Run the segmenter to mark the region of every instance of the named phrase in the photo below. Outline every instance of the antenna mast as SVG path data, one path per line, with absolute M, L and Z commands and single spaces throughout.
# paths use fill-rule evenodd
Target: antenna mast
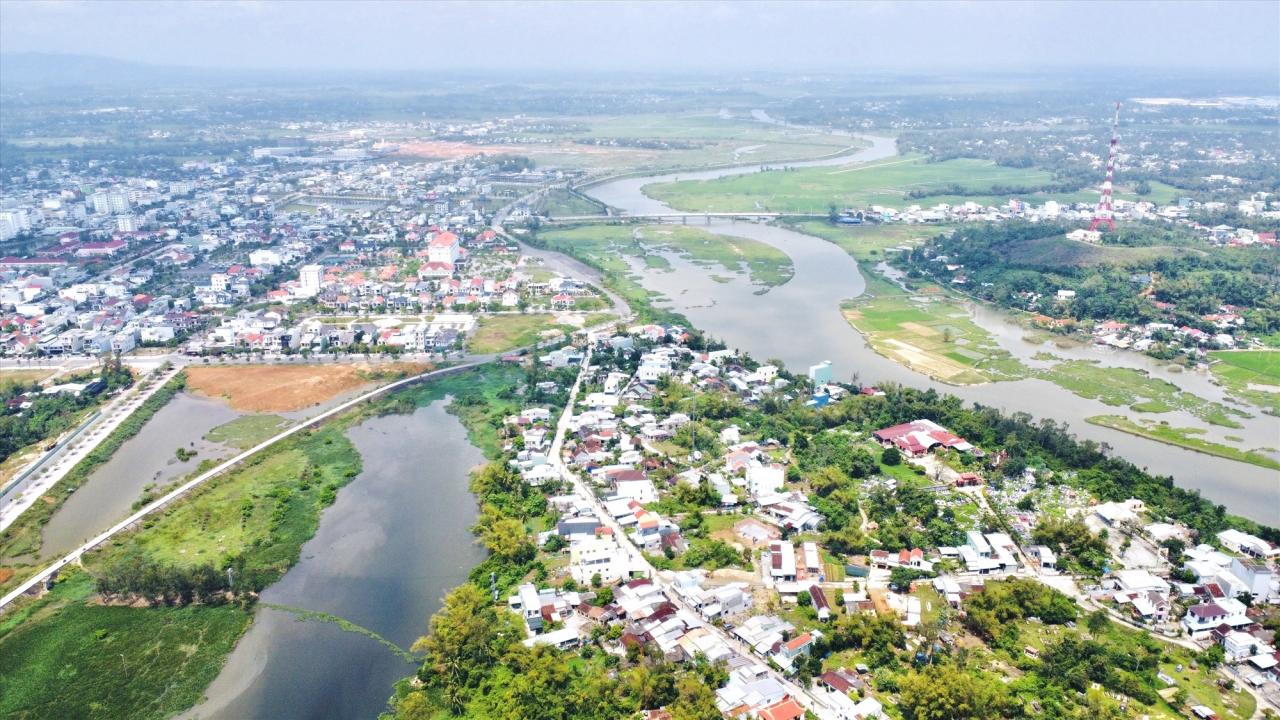
M 1094 216 L 1089 227 L 1090 231 L 1098 230 L 1100 226 L 1105 224 L 1108 230 L 1114 232 L 1116 228 L 1113 209 L 1113 182 L 1118 140 L 1118 121 L 1121 102 L 1116 102 L 1115 113 L 1107 163 L 1105 180 L 1102 187 L 1101 194 Z

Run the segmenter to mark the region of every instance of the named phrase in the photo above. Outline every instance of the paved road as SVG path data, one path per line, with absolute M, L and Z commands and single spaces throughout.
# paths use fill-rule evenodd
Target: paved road
M 255 454 L 309 427 L 316 425 L 365 401 L 410 384 L 454 374 L 475 367 L 482 363 L 465 363 L 449 368 L 428 372 L 385 385 L 358 396 L 310 419 L 302 422 L 239 454 L 185 483 L 80 546 L 27 580 L 0 600 L 0 609 L 6 606 L 69 564 L 77 562 L 84 553 L 96 547 L 117 534 L 129 528 L 147 516 L 165 507 L 198 486 L 223 473 Z
M 91 423 L 81 431 L 75 439 L 49 456 L 32 461 L 44 465 L 43 471 L 38 471 L 5 492 L 3 504 L 0 508 L 0 532 L 8 527 L 46 491 L 62 479 L 149 398 L 161 389 L 180 369 L 174 368 L 163 374 L 151 378 L 151 384 L 144 390 L 131 389 L 108 403 Z

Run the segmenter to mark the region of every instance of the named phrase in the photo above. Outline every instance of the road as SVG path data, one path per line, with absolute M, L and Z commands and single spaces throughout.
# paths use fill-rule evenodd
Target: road
M 62 479 L 149 398 L 161 389 L 181 369 L 176 367 L 158 376 L 152 376 L 150 385 L 144 390 L 131 389 L 109 402 L 91 423 L 72 441 L 48 456 L 35 460 L 32 464 L 39 464 L 44 467 L 5 492 L 3 505 L 0 505 L 0 532 L 8 527 L 49 489 Z
M 293 435 L 342 413 L 357 405 L 375 397 L 411 384 L 454 374 L 476 367 L 480 364 L 472 362 L 458 365 L 417 375 L 382 386 L 358 396 L 310 419 L 302 422 L 239 454 L 185 483 L 121 521 L 61 558 L 24 582 L 0 600 L 0 609 L 5 607 L 68 565 L 77 562 L 85 553 L 134 525 L 149 515 L 160 510 L 197 487 L 227 471 L 252 456 Z
M 549 460 L 560 475 L 572 483 L 576 493 L 590 502 L 602 523 L 610 529 L 631 560 L 633 567 L 644 567 L 653 581 L 676 607 L 693 617 L 701 619 L 701 615 L 686 603 L 670 586 L 670 581 L 658 572 L 606 509 L 601 501 L 580 475 L 565 464 L 562 455 L 563 444 L 579 390 L 590 369 L 592 350 L 588 347 L 580 372 L 569 394 L 569 398 L 557 423 L 556 432 L 548 454 Z M 807 690 L 769 666 L 736 637 L 704 620 L 702 626 L 714 633 L 729 647 L 744 657 L 751 658 L 788 692 L 797 702 L 823 720 L 837 716 Z

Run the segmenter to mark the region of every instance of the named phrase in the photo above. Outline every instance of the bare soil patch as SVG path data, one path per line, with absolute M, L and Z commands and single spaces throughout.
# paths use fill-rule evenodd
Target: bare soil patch
M 205 396 L 224 399 L 235 409 L 244 412 L 270 413 L 295 411 L 321 403 L 350 390 L 425 371 L 430 367 L 422 364 L 401 363 L 374 367 L 363 363 L 344 365 L 258 365 L 226 367 L 188 367 L 187 372 L 189 389 Z

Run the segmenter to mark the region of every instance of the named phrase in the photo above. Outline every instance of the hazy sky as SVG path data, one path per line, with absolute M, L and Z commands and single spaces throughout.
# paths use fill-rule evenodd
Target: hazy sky
M 1051 66 L 1236 67 L 1276 68 L 1280 2 L 886 2 L 834 3 L 709 2 L 419 3 L 403 0 L 390 2 L 218 1 L 0 0 L 0 49 L 6 52 L 36 51 L 94 54 L 161 64 L 246 68 L 455 69 L 720 70 L 724 69 L 847 70 L 890 68 L 948 70 L 972 67 L 1014 69 Z

